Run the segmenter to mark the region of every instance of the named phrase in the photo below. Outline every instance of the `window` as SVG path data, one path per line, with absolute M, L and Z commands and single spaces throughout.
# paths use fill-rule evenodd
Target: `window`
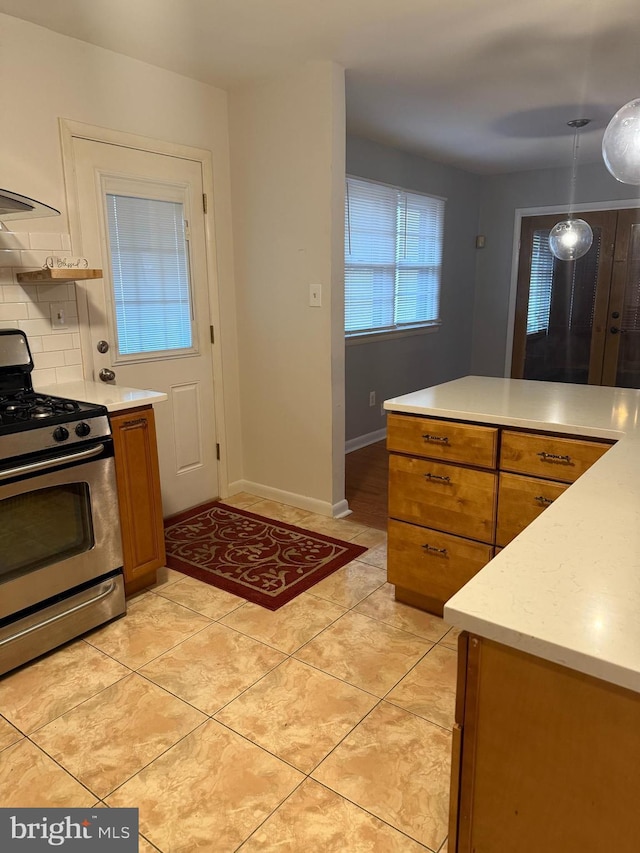
M 527 335 L 548 331 L 549 322 L 554 264 L 554 259 L 549 246 L 549 229 L 535 230 L 533 236 L 529 300 L 527 319 Z
M 440 324 L 439 310 L 443 231 L 445 200 L 349 176 L 346 183 L 345 226 L 345 331 L 347 336 L 394 331 L 415 327 Z
M 192 318 L 188 255 L 183 203 L 107 193 L 106 198 L 117 333 L 118 354 L 128 356 L 187 349 L 192 346 Z

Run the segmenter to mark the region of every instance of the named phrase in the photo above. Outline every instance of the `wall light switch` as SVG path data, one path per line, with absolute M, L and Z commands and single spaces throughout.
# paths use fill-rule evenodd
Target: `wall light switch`
M 63 329 L 67 329 L 68 325 L 66 321 L 66 312 L 64 303 L 50 303 L 50 312 L 52 328 L 54 330 Z
M 310 307 L 321 307 L 322 303 L 322 286 L 319 284 L 309 284 L 309 303 Z

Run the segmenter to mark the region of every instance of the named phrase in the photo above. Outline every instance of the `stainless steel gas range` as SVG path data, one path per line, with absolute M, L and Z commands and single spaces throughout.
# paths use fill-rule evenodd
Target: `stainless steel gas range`
M 17 329 L 0 330 L 0 675 L 125 612 L 121 538 L 111 432 L 106 407 L 37 393 L 32 388 L 33 360 L 25 334 Z

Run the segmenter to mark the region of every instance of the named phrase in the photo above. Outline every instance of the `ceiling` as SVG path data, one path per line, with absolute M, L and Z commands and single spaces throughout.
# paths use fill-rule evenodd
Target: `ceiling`
M 599 160 L 602 133 L 615 110 L 640 94 L 640 2 L 634 0 L 336 0 L 49 0 L 0 0 L 0 11 L 62 33 L 229 90 L 258 77 L 286 72 L 307 60 L 332 60 L 346 68 L 348 131 L 472 171 L 487 174 L 570 165 L 573 135 L 565 122 L 582 116 L 593 120 L 581 135 L 581 163 Z

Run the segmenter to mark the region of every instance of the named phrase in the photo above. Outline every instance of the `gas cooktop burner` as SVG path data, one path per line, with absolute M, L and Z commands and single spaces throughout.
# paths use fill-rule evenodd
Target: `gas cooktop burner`
M 68 414 L 80 411 L 80 404 L 72 400 L 52 397 L 31 392 L 25 391 L 0 397 L 0 424 L 23 423 L 30 420 L 40 420 L 60 415 Z

